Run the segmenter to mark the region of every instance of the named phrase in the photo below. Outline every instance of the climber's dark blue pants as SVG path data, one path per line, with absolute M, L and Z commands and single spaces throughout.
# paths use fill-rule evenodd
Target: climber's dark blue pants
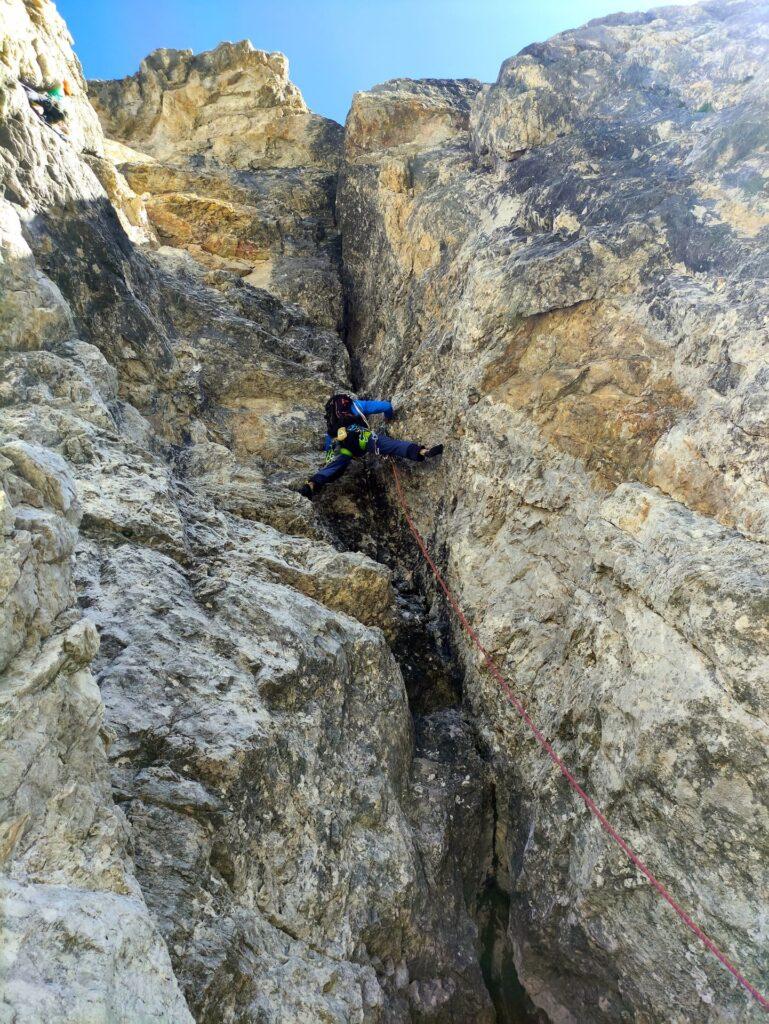
M 365 451 L 384 455 L 407 459 L 413 461 L 423 461 L 420 455 L 421 445 L 412 442 L 391 438 L 385 435 L 372 435 Z M 340 454 L 310 478 L 317 488 L 321 487 L 339 478 L 346 470 L 352 460 L 352 456 Z

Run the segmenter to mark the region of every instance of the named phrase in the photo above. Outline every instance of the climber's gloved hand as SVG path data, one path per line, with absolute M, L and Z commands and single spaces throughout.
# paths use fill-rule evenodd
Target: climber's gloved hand
M 312 484 L 308 480 L 299 490 L 299 494 L 308 499 L 312 500 L 314 496 L 315 490 Z
M 387 423 L 395 421 L 397 417 L 397 410 L 391 407 L 389 410 L 384 413 L 384 419 Z

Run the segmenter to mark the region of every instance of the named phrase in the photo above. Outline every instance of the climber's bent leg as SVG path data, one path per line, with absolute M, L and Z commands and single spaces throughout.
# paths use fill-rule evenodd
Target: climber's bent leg
M 351 461 L 351 456 L 340 454 L 313 475 L 310 479 L 316 490 L 337 479 L 345 472 Z
M 412 442 L 393 438 L 385 435 L 379 435 L 376 442 L 376 449 L 379 454 L 383 455 L 406 459 L 413 461 L 423 461 L 423 457 L 420 453 L 422 450 L 423 446 Z

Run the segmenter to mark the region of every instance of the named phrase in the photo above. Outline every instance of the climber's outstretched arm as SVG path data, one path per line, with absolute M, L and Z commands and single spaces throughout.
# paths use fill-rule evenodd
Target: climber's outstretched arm
M 353 405 L 365 416 L 380 414 L 384 414 L 385 420 L 392 420 L 394 416 L 394 410 L 391 401 L 379 401 L 356 399 Z

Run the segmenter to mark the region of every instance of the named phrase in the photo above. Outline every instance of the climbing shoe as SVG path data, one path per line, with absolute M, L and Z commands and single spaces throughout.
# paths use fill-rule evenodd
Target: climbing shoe
M 299 494 L 311 500 L 313 499 L 315 493 L 314 489 L 310 483 L 305 483 L 299 490 Z
M 424 454 L 424 458 L 432 458 L 438 456 L 442 454 L 444 450 L 443 444 L 439 444 L 427 449 Z

